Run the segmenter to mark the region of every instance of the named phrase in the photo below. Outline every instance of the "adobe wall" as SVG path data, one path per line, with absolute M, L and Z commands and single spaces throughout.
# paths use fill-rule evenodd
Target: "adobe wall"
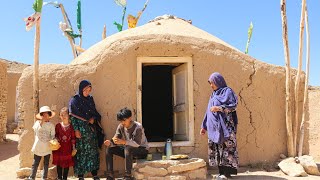
M 18 83 L 18 81 L 24 69 L 30 65 L 14 61 L 10 61 L 5 59 L 0 58 L 0 62 L 1 61 L 7 64 L 7 77 L 8 81 L 7 98 L 7 109 L 6 107 L 7 113 L 7 123 L 6 125 L 7 129 L 7 133 L 13 133 L 13 132 L 17 125 L 17 121 L 16 116 L 17 112 L 16 107 L 16 90 Z
M 12 72 L 8 72 L 8 91 L 9 89 L 8 96 L 8 101 L 7 108 L 8 118 L 7 122 L 10 123 L 16 122 L 15 121 L 16 97 L 16 90 L 18 83 L 18 81 L 22 73 Z
M 198 157 L 207 160 L 207 137 L 199 137 L 199 130 L 211 90 L 207 82 L 209 75 L 216 71 L 221 73 L 225 78 L 228 84 L 237 94 L 239 98 L 238 112 L 239 122 L 237 138 L 241 165 L 252 164 L 262 162 L 275 162 L 281 153 L 286 154 L 285 98 L 285 72 L 284 68 L 260 62 L 240 52 L 220 44 L 205 40 L 187 37 L 167 35 L 144 35 L 144 36 L 125 38 L 110 42 L 108 38 L 88 50 L 77 59 L 91 59 L 83 64 L 61 65 L 40 65 L 40 105 L 56 105 L 57 110 L 68 105 L 69 98 L 77 91 L 79 82 L 83 79 L 89 79 L 93 85 L 93 94 L 98 111 L 102 114 L 102 123 L 108 137 L 112 137 L 117 126 L 116 112 L 126 106 L 136 111 L 136 82 L 137 68 L 136 59 L 140 56 L 191 56 L 193 60 L 194 88 L 193 94 L 195 107 L 194 111 L 195 115 L 195 145 L 191 147 L 174 147 L 174 153 L 186 153 L 193 157 Z M 33 142 L 33 132 L 31 128 L 33 123 L 32 106 L 32 67 L 25 69 L 19 81 L 19 104 L 20 120 L 24 122 L 25 130 L 19 142 L 20 158 L 20 167 L 31 167 L 32 157 L 30 150 Z M 104 153 L 101 153 L 101 171 L 105 168 Z M 56 117 L 53 122 L 58 122 Z
M 320 100 L 319 102 L 320 96 L 320 88 L 318 87 L 310 87 L 308 93 L 308 98 L 309 104 L 308 108 L 309 110 L 307 115 L 309 116 L 309 120 L 310 121 L 306 122 L 305 128 L 306 126 L 306 131 L 309 131 L 308 136 L 305 141 L 309 144 L 308 153 L 312 156 L 313 156 L 317 163 L 318 162 L 320 161 L 320 145 L 319 147 L 320 141 L 319 129 L 320 125 Z
M 7 69 L 7 65 L 4 61 L 0 61 L 0 142 L 2 142 L 6 137 L 6 133 L 7 115 L 7 104 L 8 88 Z

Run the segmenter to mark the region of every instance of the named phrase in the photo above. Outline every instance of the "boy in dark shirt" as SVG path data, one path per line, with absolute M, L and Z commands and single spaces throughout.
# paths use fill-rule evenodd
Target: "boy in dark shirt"
M 117 114 L 117 119 L 120 123 L 117 128 L 116 132 L 114 136 L 111 140 L 107 140 L 103 143 L 107 146 L 106 151 L 106 158 L 107 176 L 107 180 L 114 180 L 113 173 L 113 155 L 117 155 L 125 158 L 125 175 L 123 179 L 128 180 L 132 179 L 131 171 L 132 169 L 132 163 L 133 157 L 141 158 L 145 158 L 147 156 L 149 147 L 142 125 L 136 121 L 132 121 L 132 111 L 126 108 L 122 108 Z

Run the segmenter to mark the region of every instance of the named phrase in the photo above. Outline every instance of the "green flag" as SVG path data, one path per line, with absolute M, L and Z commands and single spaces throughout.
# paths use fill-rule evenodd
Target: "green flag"
M 114 26 L 115 24 L 119 32 L 122 31 L 124 22 L 124 20 L 126 12 L 127 1 L 125 0 L 114 0 L 116 4 L 122 7 L 123 9 L 122 19 L 121 24 L 120 24 L 116 22 L 114 22 Z
M 35 0 L 34 5 L 33 3 L 33 8 L 36 12 L 41 13 L 43 2 L 43 0 Z
M 117 28 L 119 32 L 122 31 L 122 25 L 116 22 L 112 23 L 115 25 L 116 25 Z
M 251 21 L 250 26 L 248 30 L 248 38 L 246 46 L 245 54 L 248 54 L 248 50 L 251 38 L 253 29 L 253 25 Z
M 77 26 L 80 31 L 82 29 L 81 20 L 81 0 L 78 0 L 77 9 Z

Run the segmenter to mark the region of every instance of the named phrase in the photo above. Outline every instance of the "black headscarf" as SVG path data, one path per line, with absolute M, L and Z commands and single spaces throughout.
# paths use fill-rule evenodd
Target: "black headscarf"
M 83 96 L 83 91 L 86 87 L 90 86 L 91 88 L 91 83 L 87 80 L 82 80 L 79 85 L 79 92 L 72 98 L 71 99 L 69 103 L 69 111 L 70 115 L 74 115 L 75 117 L 79 118 L 79 117 L 85 120 L 89 121 L 90 118 L 93 118 L 100 123 L 101 119 L 101 116 L 96 109 L 93 97 L 91 95 L 87 96 L 88 97 Z

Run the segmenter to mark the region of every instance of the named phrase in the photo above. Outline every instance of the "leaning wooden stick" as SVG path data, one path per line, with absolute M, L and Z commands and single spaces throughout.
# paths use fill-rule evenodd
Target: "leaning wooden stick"
M 35 23 L 35 27 L 36 25 L 34 44 L 34 64 L 33 83 L 33 103 L 34 117 L 34 121 L 36 121 L 35 115 L 39 112 L 39 59 L 40 39 L 40 33 L 41 17 L 41 13 L 43 4 L 43 0 L 35 0 L 34 5 L 33 3 L 33 8 L 36 12 L 31 16 L 26 19 L 27 24 L 26 25 L 26 30 L 30 30 Z
M 106 26 L 105 24 L 103 29 L 102 36 L 102 40 L 106 38 Z
M 287 150 L 288 154 L 290 157 L 294 157 L 295 153 L 295 147 L 293 143 L 292 122 L 292 118 L 291 111 L 292 113 L 291 104 L 291 95 L 290 90 L 291 82 L 290 61 L 289 45 L 288 40 L 288 30 L 286 12 L 286 0 L 281 0 L 281 9 L 282 29 L 282 36 L 284 49 L 284 53 L 286 68 L 286 120 L 287 140 Z
M 298 128 L 299 124 L 299 120 L 301 116 L 300 117 L 299 110 L 299 95 L 301 76 L 302 63 L 303 45 L 304 26 L 305 22 L 305 12 L 306 0 L 302 0 L 301 16 L 300 20 L 300 24 L 299 43 L 299 48 L 298 63 L 298 67 L 295 84 L 295 118 L 293 131 L 294 137 L 294 146 L 297 147 Z M 295 152 L 295 156 L 297 153 L 298 152 Z
M 306 115 L 307 107 L 308 89 L 309 72 L 310 54 L 310 38 L 309 29 L 308 18 L 307 5 L 306 7 L 305 12 L 305 16 L 306 34 L 306 73 L 305 77 L 304 96 L 303 105 L 302 120 L 300 126 L 300 135 L 298 152 L 298 156 L 302 156 L 302 151 L 304 136 L 304 127 Z
M 36 23 L 36 27 L 34 45 L 34 66 L 33 83 L 33 102 L 34 114 L 37 114 L 39 110 L 39 57 L 40 39 L 40 29 L 41 17 Z M 35 117 L 34 120 L 35 121 L 36 121 Z
M 66 33 L 65 34 L 69 41 L 70 45 L 72 49 L 72 52 L 75 59 L 77 56 L 77 55 L 74 44 L 74 39 L 71 37 Z M 64 20 L 65 23 L 68 24 L 69 24 L 65 10 L 63 4 L 59 4 L 59 6 L 61 10 Z

